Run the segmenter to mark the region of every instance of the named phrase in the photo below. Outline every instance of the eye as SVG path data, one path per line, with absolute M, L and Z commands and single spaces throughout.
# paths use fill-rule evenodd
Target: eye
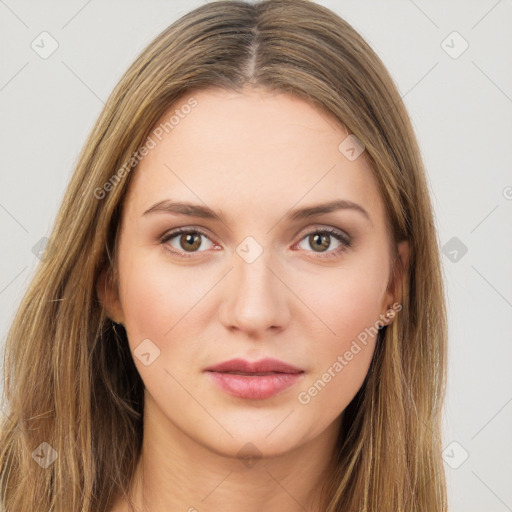
M 305 240 L 308 245 L 313 248 L 313 252 L 317 253 L 323 258 L 337 257 L 341 253 L 347 251 L 351 246 L 351 238 L 346 234 L 333 228 L 326 228 L 322 229 L 317 229 L 309 232 L 302 238 L 301 243 Z M 334 238 L 339 246 L 329 251 L 332 245 L 332 238 Z
M 207 238 L 213 246 L 213 243 L 204 232 L 197 229 L 187 228 L 180 228 L 164 235 L 160 241 L 168 246 L 172 247 L 171 252 L 181 257 L 188 257 L 187 253 L 204 252 L 202 251 L 198 251 L 202 244 L 202 237 Z M 178 246 L 168 243 L 171 241 L 175 242 Z M 178 240 L 172 240 L 176 238 Z

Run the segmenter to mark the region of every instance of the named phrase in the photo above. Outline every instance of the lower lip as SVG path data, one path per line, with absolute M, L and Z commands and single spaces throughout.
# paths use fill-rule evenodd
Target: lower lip
M 281 392 L 295 384 L 303 377 L 304 373 L 278 373 L 271 375 L 257 376 L 242 375 L 208 371 L 214 383 L 225 392 L 236 397 L 248 399 L 265 399 L 273 396 Z

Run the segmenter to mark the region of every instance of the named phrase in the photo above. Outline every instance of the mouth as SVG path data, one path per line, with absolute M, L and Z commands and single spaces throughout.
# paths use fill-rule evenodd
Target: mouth
M 304 375 L 304 370 L 275 359 L 266 359 L 255 362 L 251 362 L 240 359 L 235 359 L 208 368 L 204 371 L 209 374 L 212 381 L 218 388 L 229 395 L 244 399 L 259 400 L 269 398 L 278 394 L 296 384 Z

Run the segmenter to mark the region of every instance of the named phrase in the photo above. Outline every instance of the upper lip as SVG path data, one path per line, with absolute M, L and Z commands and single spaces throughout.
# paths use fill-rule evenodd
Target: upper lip
M 275 373 L 286 373 L 291 374 L 304 372 L 301 369 L 283 362 L 279 360 L 270 358 L 267 358 L 252 362 L 241 359 L 234 359 L 209 367 L 204 371 L 223 372 L 261 373 L 277 372 Z

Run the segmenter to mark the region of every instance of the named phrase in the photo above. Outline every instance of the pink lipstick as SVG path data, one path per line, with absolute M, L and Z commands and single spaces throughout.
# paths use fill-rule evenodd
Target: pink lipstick
M 255 362 L 251 362 L 241 359 L 234 359 L 206 368 L 214 384 L 227 393 L 236 397 L 255 400 L 268 398 L 277 394 L 292 386 L 302 378 L 304 371 L 296 367 L 275 359 L 267 358 Z

